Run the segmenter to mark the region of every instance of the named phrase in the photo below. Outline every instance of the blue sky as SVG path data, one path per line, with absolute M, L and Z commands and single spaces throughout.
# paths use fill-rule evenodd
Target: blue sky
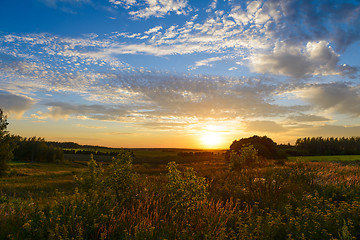
M 120 147 L 228 147 L 234 139 L 255 135 L 267 135 L 279 143 L 294 143 L 297 138 L 306 136 L 347 137 L 360 135 L 360 91 L 359 87 L 360 23 L 360 1 L 310 1 L 280 0 L 256 1 L 116 0 L 1 0 L 0 8 L 0 106 L 9 117 L 9 130 L 15 135 L 44 137 L 48 140 L 64 141 Z

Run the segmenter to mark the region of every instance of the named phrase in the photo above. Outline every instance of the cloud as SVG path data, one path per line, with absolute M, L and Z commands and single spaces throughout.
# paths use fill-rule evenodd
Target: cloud
M 298 115 L 290 116 L 289 119 L 293 121 L 300 122 L 323 122 L 330 121 L 331 119 L 321 116 L 314 115 L 310 114 L 300 114 Z
M 165 130 L 163 131 L 170 130 L 172 131 L 177 130 L 182 131 L 185 129 L 189 129 L 189 122 L 174 122 L 168 121 L 170 122 L 157 121 L 159 122 L 153 121 L 155 122 L 146 122 L 137 124 L 138 127 L 144 128 L 160 130 Z
M 109 2 L 115 6 L 121 6 L 125 8 L 125 9 L 129 9 L 130 7 L 135 5 L 137 1 L 138 0 L 109 0 Z
M 209 6 L 209 7 L 206 11 L 206 12 L 210 12 L 215 9 L 216 9 L 216 7 L 218 0 L 213 0 Z
M 212 62 L 220 61 L 224 59 L 229 58 L 225 56 L 226 57 L 214 57 L 205 59 L 198 61 L 195 63 L 195 67 L 192 69 L 202 66 L 207 66 L 212 67 Z
M 150 34 L 155 33 L 162 29 L 162 26 L 158 26 L 154 27 L 150 29 L 149 30 L 144 32 L 146 34 Z
M 129 111 L 119 106 L 115 107 L 113 106 L 101 105 L 97 104 L 92 105 L 82 104 L 74 104 L 63 102 L 50 102 L 45 104 L 48 106 L 48 113 L 40 113 L 43 114 L 38 116 L 41 118 L 48 117 L 56 119 L 66 119 L 70 117 L 77 117 L 85 119 L 104 120 L 115 120 L 125 115 Z
M 56 99 L 58 95 L 70 94 L 90 104 L 75 105 L 70 103 L 57 103 L 53 101 L 45 105 L 49 107 L 47 112 L 37 115 L 55 118 L 80 117 L 118 121 L 126 119 L 130 121 L 154 121 L 163 117 L 188 118 L 205 118 L 210 117 L 220 119 L 230 119 L 251 117 L 287 115 L 289 112 L 305 110 L 304 106 L 281 106 L 271 103 L 270 99 L 278 93 L 279 85 L 269 79 L 248 78 L 244 77 L 232 78 L 216 76 L 193 75 L 181 75 L 164 72 L 148 71 L 124 71 L 120 73 L 98 73 L 94 72 L 74 73 L 62 73 L 43 67 L 35 68 L 30 71 L 24 71 L 19 68 L 2 68 L 2 80 L 0 86 L 4 89 L 31 94 L 35 92 L 51 93 L 50 99 Z M 12 78 L 16 78 L 17 82 L 5 81 Z
M 308 125 L 310 126 L 305 126 L 302 128 L 298 129 L 297 133 L 297 137 L 301 137 L 302 136 L 307 137 L 311 136 L 312 137 L 318 136 L 327 137 L 353 137 L 357 136 L 360 131 L 360 126 L 352 125 L 348 126 L 332 125 L 312 126 Z
M 326 1 L 290 0 L 269 0 L 263 4 L 262 9 L 272 14 L 272 26 L 271 30 L 276 38 L 281 41 L 301 43 L 304 42 L 315 42 L 326 39 L 335 43 L 336 49 L 340 51 L 344 50 L 351 44 L 360 39 L 360 32 L 357 30 L 360 22 L 360 3 L 357 1 L 338 1 L 330 2 Z
M 4 110 L 6 112 L 11 114 L 15 114 L 19 119 L 22 116 L 25 111 L 29 109 L 34 105 L 35 101 L 31 98 L 25 96 L 17 95 L 8 92 L 0 91 L 0 108 Z
M 335 53 L 328 43 L 324 41 L 319 42 L 309 42 L 303 47 L 293 46 L 285 44 L 276 46 L 271 54 L 262 54 L 254 55 L 251 59 L 253 71 L 260 73 L 269 73 L 279 75 L 284 75 L 299 78 L 306 77 L 312 75 L 325 75 L 354 74 L 357 70 L 353 68 L 348 69 L 347 66 L 338 66 L 339 59 L 339 55 Z
M 360 90 L 358 85 L 352 86 L 348 84 L 344 83 L 328 83 L 326 84 L 311 84 L 297 90 L 296 91 L 297 96 L 308 102 L 312 104 L 317 108 L 330 111 L 334 113 L 345 114 L 355 117 L 360 117 Z
M 285 132 L 286 130 L 283 126 L 273 121 L 263 121 L 257 120 L 259 121 L 248 121 L 244 122 L 246 129 L 246 131 L 253 132 L 273 133 Z
M 108 127 L 102 126 L 93 126 L 80 124 L 76 124 L 77 127 L 91 129 L 104 129 Z
M 139 9 L 131 11 L 128 13 L 135 19 L 140 19 L 144 18 L 147 19 L 151 17 L 161 18 L 171 13 L 172 12 L 176 13 L 178 15 L 186 15 L 190 10 L 186 0 L 146 0 L 142 1 L 139 1 L 138 0 L 136 4 L 128 4 L 125 6 L 132 7 L 136 5 Z
M 158 72 L 160 73 L 138 73 L 134 75 L 119 75 L 109 76 L 109 80 L 119 87 L 126 87 L 126 90 L 133 93 L 137 93 L 138 98 L 141 99 L 144 104 L 148 104 L 147 109 L 152 110 L 143 114 L 150 116 L 157 116 L 194 117 L 201 118 L 212 117 L 220 119 L 223 118 L 229 118 L 233 119 L 237 117 L 272 116 L 285 114 L 291 111 L 304 109 L 304 106 L 279 106 L 275 104 L 271 104 L 268 100 L 277 90 L 278 86 L 266 80 L 250 78 L 230 78 L 215 76 L 201 76 L 174 75 Z
M 64 12 L 72 14 L 76 14 L 76 8 L 81 7 L 81 6 L 86 4 L 91 5 L 93 1 L 89 0 L 38 0 L 44 3 L 47 7 L 59 9 Z

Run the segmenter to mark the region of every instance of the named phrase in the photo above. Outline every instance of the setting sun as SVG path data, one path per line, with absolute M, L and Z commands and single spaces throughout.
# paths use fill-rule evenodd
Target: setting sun
M 215 148 L 222 144 L 222 138 L 221 133 L 215 132 L 207 132 L 203 134 L 201 138 L 202 142 L 203 145 L 207 148 Z

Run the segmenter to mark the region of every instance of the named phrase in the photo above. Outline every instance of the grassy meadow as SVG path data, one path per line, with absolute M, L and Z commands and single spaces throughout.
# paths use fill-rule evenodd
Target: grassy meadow
M 305 156 L 289 157 L 288 159 L 291 161 L 310 162 L 326 162 L 353 163 L 359 163 L 360 161 L 360 155 L 333 155 L 331 156 Z
M 181 156 L 176 150 L 168 151 L 159 150 L 153 151 L 135 150 L 133 157 L 126 152 L 121 152 L 115 161 L 110 161 L 100 155 L 91 160 L 89 155 L 84 159 L 73 159 L 71 155 L 65 155 L 65 161 L 58 163 L 11 163 L 6 177 L 0 178 L 0 239 L 360 239 L 360 171 L 358 162 L 359 156 L 307 157 L 292 158 L 284 162 L 267 160 L 260 165 L 231 172 L 221 151 L 209 156 Z

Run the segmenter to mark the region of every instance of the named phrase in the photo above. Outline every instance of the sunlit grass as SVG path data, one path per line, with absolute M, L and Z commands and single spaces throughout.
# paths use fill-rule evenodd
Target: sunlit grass
M 69 162 L 65 164 L 28 163 L 12 164 L 10 171 L 13 175 L 0 179 L 0 238 L 21 239 L 75 238 L 90 239 L 300 239 L 343 239 L 360 236 L 360 186 L 360 168 L 357 162 L 339 162 L 338 160 L 313 162 L 309 161 L 289 161 L 280 165 L 275 161 L 268 161 L 264 164 L 230 172 L 228 163 L 221 154 L 208 157 L 181 156 L 160 151 L 151 153 L 153 161 L 138 162 L 132 165 L 123 165 L 121 161 L 113 165 L 106 164 L 89 167 L 83 162 Z M 168 161 L 173 158 L 180 160 L 178 165 L 167 165 Z M 148 153 L 144 151 L 141 156 L 144 160 Z M 78 176 L 78 181 L 74 181 L 74 175 Z

